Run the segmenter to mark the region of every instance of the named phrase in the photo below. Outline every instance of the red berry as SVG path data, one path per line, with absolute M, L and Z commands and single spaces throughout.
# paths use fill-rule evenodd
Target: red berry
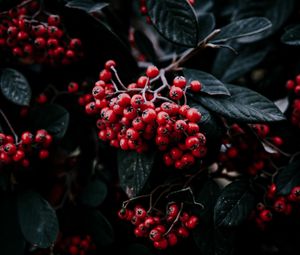
M 167 212 L 167 216 L 169 216 L 173 219 L 175 219 L 179 211 L 179 208 L 177 204 L 172 204 L 168 207 Z
M 48 158 L 49 156 L 49 151 L 47 150 L 41 150 L 39 153 L 39 158 L 43 160 L 44 159 Z
M 33 134 L 29 132 L 24 132 L 21 136 L 21 140 L 23 144 L 31 144 L 33 141 Z
M 168 246 L 168 241 L 164 238 L 163 237 L 160 241 L 156 241 L 153 243 L 155 248 L 162 250 L 166 249 Z
M 177 235 L 174 233 L 170 233 L 167 235 L 168 245 L 171 246 L 175 246 L 177 244 L 178 240 Z
M 173 81 L 173 85 L 176 87 L 182 88 L 183 89 L 186 85 L 186 79 L 182 76 L 179 76 L 175 77 Z
M 194 216 L 191 216 L 185 224 L 186 228 L 191 229 L 193 229 L 198 225 L 199 221 L 198 217 Z
M 149 80 L 150 79 L 146 76 L 141 76 L 137 81 L 136 86 L 139 88 L 144 88 L 147 84 Z
M 200 142 L 198 138 L 195 136 L 189 136 L 191 137 L 187 137 L 185 141 L 185 144 L 188 149 L 193 150 L 199 147 L 200 146 Z
M 129 105 L 131 101 L 131 97 L 126 93 L 123 93 L 117 96 L 119 97 L 117 97 L 118 99 L 117 101 L 120 106 L 125 107 Z
M 155 228 L 151 230 L 149 234 L 149 238 L 153 241 L 157 241 L 161 240 L 162 236 L 162 232 L 159 231 L 159 230 Z
M 49 15 L 48 20 L 48 24 L 51 26 L 58 26 L 60 23 L 60 17 L 57 15 Z
M 300 85 L 297 85 L 294 89 L 294 93 L 297 95 L 300 95 Z
M 75 245 L 79 245 L 81 240 L 82 239 L 78 236 L 75 236 L 71 238 L 71 244 Z
M 293 90 L 295 86 L 295 82 L 293 80 L 289 80 L 286 82 L 286 86 L 287 90 Z
M 261 211 L 260 215 L 259 215 L 261 220 L 265 222 L 268 222 L 272 220 L 272 214 L 270 210 L 264 209 L 266 210 Z
M 190 121 L 196 123 L 200 121 L 201 119 L 201 114 L 198 110 L 194 108 L 190 108 L 187 112 L 186 114 L 186 118 Z
M 164 155 L 163 159 L 166 166 L 168 166 L 168 167 L 173 165 L 174 164 L 173 160 L 169 154 L 164 154 Z
M 156 118 L 157 124 L 161 126 L 167 124 L 167 123 L 170 118 L 168 114 L 166 112 L 162 111 L 158 113 Z
M 35 39 L 34 44 L 36 48 L 40 49 L 44 49 L 46 46 L 46 41 L 43 37 L 39 37 Z
M 182 227 L 178 228 L 177 232 L 178 236 L 180 236 L 184 238 L 188 237 L 189 236 L 189 232 L 185 227 Z
M 149 228 L 150 227 L 154 225 L 155 223 L 155 221 L 153 217 L 148 217 L 145 221 L 144 223 L 145 227 Z
M 17 150 L 14 156 L 13 155 L 13 159 L 16 163 L 17 162 L 21 160 L 25 157 L 25 155 L 24 151 L 20 150 Z
M 144 102 L 143 96 L 138 94 L 134 95 L 131 99 L 131 103 L 132 107 L 137 108 L 141 107 Z
M 234 147 L 230 147 L 226 152 L 227 156 L 230 158 L 236 158 L 238 155 L 238 150 Z
M 37 103 L 42 104 L 46 103 L 48 100 L 48 98 L 46 94 L 45 93 L 41 93 L 36 99 Z
M 145 209 L 141 207 L 136 207 L 135 209 L 135 213 L 136 217 L 143 219 L 146 217 L 147 213 Z
M 118 217 L 121 219 L 126 219 L 128 215 L 128 210 L 125 208 L 121 208 L 118 213 Z
M 127 128 L 126 135 L 127 139 L 132 140 L 137 140 L 139 137 L 139 133 L 135 130 L 133 128 L 129 128 L 128 130 Z
M 17 34 L 17 36 L 18 40 L 22 41 L 27 40 L 29 36 L 27 32 L 21 31 Z
M 4 145 L 3 150 L 6 154 L 11 156 L 15 154 L 17 150 L 16 145 L 12 143 L 8 143 Z
M 183 94 L 184 93 L 182 89 L 178 87 L 172 86 L 169 92 L 169 95 L 171 99 L 176 100 L 180 100 L 182 98 Z
M 300 201 L 300 186 L 297 186 L 293 187 L 290 193 L 290 197 L 292 200 L 293 201 Z
M 78 83 L 74 82 L 70 82 L 68 86 L 68 92 L 70 93 L 74 93 L 78 91 L 79 87 Z
M 154 78 L 159 75 L 159 69 L 155 66 L 149 66 L 146 71 L 146 75 L 150 78 Z
M 116 62 L 113 60 L 108 60 L 107 62 L 106 60 L 105 67 L 106 70 L 110 70 L 112 68 L 110 67 L 115 67 L 116 66 Z
M 22 57 L 23 56 L 23 52 L 21 48 L 17 47 L 13 48 L 13 51 L 12 52 L 15 57 Z
M 78 250 L 77 246 L 73 245 L 69 247 L 69 251 L 70 255 L 78 255 L 79 253 L 79 248 Z
M 284 199 L 282 198 L 278 198 L 274 203 L 273 207 L 276 212 L 282 213 L 286 211 L 286 203 Z
M 105 82 L 109 81 L 112 77 L 112 73 L 109 71 L 105 69 L 101 71 L 99 75 L 99 79 L 104 81 Z
M 194 81 L 191 81 L 190 86 L 191 91 L 196 92 L 197 92 L 201 91 L 202 87 L 202 83 L 201 85 L 200 81 L 196 80 L 192 80 Z
M 280 146 L 283 144 L 283 141 L 281 137 L 277 136 L 276 136 L 272 138 L 272 142 L 275 144 L 273 145 Z
M 144 110 L 142 114 L 142 120 L 147 123 L 149 123 L 153 122 L 156 118 L 156 114 L 155 110 L 151 109 L 147 108 L 149 109 Z
M 82 44 L 80 39 L 74 38 L 70 41 L 69 45 L 71 49 L 76 50 L 80 48 Z
M 174 147 L 176 148 L 173 148 L 170 152 L 170 156 L 171 154 L 172 159 L 177 160 L 179 160 L 182 156 L 183 153 L 181 149 Z

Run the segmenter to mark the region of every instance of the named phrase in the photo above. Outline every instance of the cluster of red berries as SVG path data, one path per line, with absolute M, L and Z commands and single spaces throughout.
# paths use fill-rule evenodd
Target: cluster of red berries
M 286 86 L 287 90 L 291 91 L 296 97 L 293 102 L 292 105 L 291 121 L 294 126 L 300 127 L 300 97 L 299 99 L 300 93 L 300 74 L 295 77 L 295 80 L 288 80 L 286 84 Z
M 156 216 L 152 216 L 141 206 L 137 206 L 132 210 L 126 208 L 122 208 L 118 213 L 119 218 L 124 220 L 129 221 L 135 226 L 134 233 L 137 237 L 141 237 L 148 238 L 152 241 L 155 248 L 160 249 L 165 249 L 170 246 L 173 246 L 177 244 L 180 238 L 185 238 L 189 236 L 190 230 L 194 229 L 197 225 L 199 221 L 198 216 L 190 215 L 186 212 L 182 212 L 179 205 L 175 203 L 171 203 L 167 208 L 165 217 Z
M 151 20 L 149 16 L 148 17 L 148 12 L 147 8 L 146 3 L 147 0 L 139 0 L 139 6 L 140 4 L 139 10 L 142 15 L 146 16 L 146 20 L 148 24 L 151 24 Z M 196 1 L 194 0 L 188 0 L 189 3 L 193 6 L 194 6 Z
M 40 159 L 44 159 L 48 158 L 49 154 L 48 148 L 52 142 L 52 137 L 46 130 L 42 129 L 37 131 L 35 135 L 30 132 L 24 132 L 21 136 L 21 141 L 16 141 L 13 136 L 7 135 L 0 133 L 0 162 L 5 163 L 3 164 L 20 163 L 24 167 L 28 167 L 30 163 L 28 157 L 30 155 L 35 151 L 38 150 L 38 155 Z
M 104 141 L 109 141 L 111 146 L 125 150 L 134 150 L 141 153 L 147 150 L 149 146 L 149 142 L 154 141 L 160 151 L 167 151 L 164 155 L 164 161 L 167 166 L 174 166 L 178 169 L 182 169 L 194 164 L 196 158 L 203 158 L 206 154 L 206 138 L 204 134 L 200 132 L 200 128 L 198 124 L 201 119 L 201 113 L 195 108 L 190 107 L 184 102 L 182 106 L 179 101 L 185 97 L 185 92 L 188 88 L 193 92 L 199 92 L 202 84 L 198 81 L 191 81 L 189 85 L 183 76 L 178 76 L 174 78 L 172 86 L 165 84 L 156 89 L 154 87 L 159 78 L 160 72 L 155 66 L 148 67 L 146 71 L 146 76 L 139 77 L 136 83 L 131 83 L 127 87 L 122 84 L 119 78 L 117 78 L 121 85 L 122 89 L 120 91 L 112 77 L 113 76 L 112 69 L 117 77 L 115 66 L 117 64 L 111 60 L 106 62 L 105 69 L 100 72 L 99 79 L 96 83 L 92 91 L 92 95 L 94 100 L 86 105 L 86 112 L 89 114 L 100 114 L 100 118 L 97 121 L 97 126 L 100 130 L 99 134 L 99 138 Z M 166 97 L 161 95 L 166 89 Z
M 219 160 L 220 164 L 224 166 L 228 171 L 235 171 L 244 172 L 251 175 L 256 175 L 264 169 L 269 167 L 269 157 L 276 157 L 279 155 L 276 153 L 270 154 L 262 147 L 261 142 L 257 139 L 253 139 L 253 135 L 243 129 L 237 124 L 234 124 L 229 128 L 227 136 L 223 140 L 223 145 L 219 156 Z M 270 136 L 270 127 L 266 124 L 256 124 L 252 126 L 252 127 L 256 134 L 261 140 L 265 140 L 269 142 L 276 147 L 280 147 L 283 143 L 282 137 L 276 136 Z
M 266 228 L 266 223 L 271 221 L 273 219 L 273 215 L 277 214 L 290 215 L 293 209 L 293 205 L 300 203 L 300 186 L 293 187 L 289 195 L 285 196 L 276 196 L 277 191 L 277 187 L 274 183 L 269 186 L 265 195 L 265 200 L 267 204 L 262 203 L 258 203 L 256 209 L 257 209 L 256 216 L 255 220 L 258 227 L 262 229 Z
M 94 245 L 91 238 L 92 237 L 88 235 L 84 236 L 79 236 L 77 235 L 75 236 L 68 237 L 62 240 L 56 245 L 57 250 L 62 254 L 75 255 L 86 255 L 93 254 L 96 249 L 95 243 Z
M 76 38 L 70 39 L 69 37 L 65 32 L 62 26 L 60 16 L 56 15 L 48 15 L 47 22 L 40 21 L 36 15 L 32 13 L 32 6 L 39 7 L 39 4 L 35 1 L 25 1 L 24 3 L 6 12 L 0 14 L 2 17 L 0 25 L 0 48 L 5 52 L 11 54 L 23 63 L 36 63 L 56 65 L 67 65 L 77 60 L 82 57 L 81 44 L 81 40 Z

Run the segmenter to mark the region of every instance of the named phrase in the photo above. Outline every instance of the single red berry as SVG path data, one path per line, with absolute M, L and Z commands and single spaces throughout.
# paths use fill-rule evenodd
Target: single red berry
M 199 147 L 200 146 L 200 142 L 198 138 L 195 136 L 189 136 L 191 137 L 187 137 L 185 141 L 185 146 L 186 144 L 187 149 L 192 150 L 193 150 Z
M 139 94 L 135 94 L 137 95 L 132 96 L 131 101 L 131 106 L 135 108 L 137 108 L 141 107 L 144 102 L 143 96 Z
M 37 49 L 44 49 L 46 46 L 46 41 L 43 37 L 39 37 L 35 39 L 34 44 Z
M 118 98 L 117 102 L 120 106 L 125 107 L 129 105 L 130 105 L 131 99 L 130 95 L 129 95 L 126 93 L 122 93 L 120 94 L 119 94 L 117 98 Z
M 295 79 L 297 84 L 299 85 L 300 83 L 300 75 L 297 75 Z
M 3 150 L 7 155 L 11 156 L 15 154 L 17 150 L 17 148 L 15 144 L 11 143 L 8 143 L 4 145 Z
M 13 160 L 16 162 L 18 162 L 24 158 L 25 156 L 25 155 L 24 151 L 20 150 L 17 150 L 14 156 L 13 155 Z
M 48 24 L 51 26 L 58 26 L 60 23 L 60 16 L 56 15 L 49 15 L 48 20 Z
M 168 206 L 167 212 L 167 216 L 172 217 L 170 218 L 175 219 L 179 212 L 179 208 L 177 204 L 172 204 Z
M 187 121 L 181 120 L 177 120 L 175 123 L 174 127 L 175 131 L 180 132 L 185 132 L 187 130 L 188 126 L 186 122 Z
M 266 209 L 262 211 L 261 211 L 259 215 L 261 220 L 265 222 L 268 222 L 272 220 L 272 214 L 270 210 Z
M 78 250 L 77 246 L 73 245 L 71 246 L 70 246 L 68 251 L 70 254 L 71 255 L 79 255 L 79 248 Z
M 238 151 L 235 147 L 231 147 L 227 149 L 229 150 L 226 151 L 226 155 L 230 158 L 236 158 L 238 155 Z
M 295 89 L 294 87 L 294 92 L 296 95 L 300 95 L 300 85 L 296 85 Z
M 180 100 L 182 97 L 184 93 L 182 89 L 178 87 L 172 86 L 169 92 L 169 95 L 171 99 L 176 100 Z
M 198 225 L 199 221 L 199 220 L 197 216 L 191 216 L 185 224 L 186 228 L 191 229 L 193 229 Z
M 293 187 L 290 193 L 290 197 L 292 198 L 292 201 L 300 201 L 300 186 L 297 186 Z
M 277 191 L 277 187 L 276 184 L 272 183 L 274 184 L 271 184 L 268 188 L 267 192 L 267 196 L 270 198 L 273 198 L 275 195 Z
M 176 76 L 173 81 L 173 85 L 176 87 L 178 87 L 182 89 L 186 86 L 186 79 L 182 76 Z
M 25 57 L 32 56 L 33 52 L 33 46 L 30 44 L 26 44 L 23 49 L 23 50 Z
M 187 222 L 189 218 L 189 214 L 185 212 L 183 212 L 180 217 L 180 221 L 183 223 Z
M 126 219 L 128 215 L 128 210 L 125 208 L 121 208 L 118 212 L 118 217 L 121 219 Z
M 190 108 L 187 112 L 186 114 L 186 118 L 190 121 L 196 123 L 200 121 L 201 119 L 201 114 L 198 110 L 194 108 Z
M 27 40 L 29 37 L 28 33 L 24 31 L 20 31 L 17 35 L 18 40 L 23 41 Z
M 21 161 L 21 165 L 25 168 L 28 168 L 30 165 L 30 163 L 28 159 L 24 159 Z
M 139 131 L 144 130 L 145 126 L 145 123 L 143 122 L 141 117 L 136 117 L 132 122 L 132 126 L 135 130 Z
M 71 238 L 71 244 L 75 245 L 79 245 L 81 241 L 81 240 L 80 236 L 75 236 Z
M 126 135 L 127 139 L 132 140 L 137 140 L 139 137 L 139 133 L 135 130 L 133 128 L 129 128 L 128 130 L 127 128 Z
M 139 206 L 137 206 L 134 211 L 135 211 L 136 218 L 137 217 L 143 219 L 146 217 L 147 213 L 145 209 Z
M 293 90 L 295 87 L 295 82 L 293 80 L 289 80 L 286 82 L 286 86 L 287 90 Z
M 143 237 L 144 236 L 144 232 L 139 228 L 137 226 L 134 230 L 134 233 L 136 237 Z
M 176 148 L 172 148 L 170 152 L 171 157 L 173 158 L 171 159 L 178 160 L 182 157 L 183 151 L 179 148 L 178 148 L 174 147 Z
M 149 234 L 149 238 L 153 241 L 157 241 L 161 240 L 162 236 L 162 233 L 157 229 L 155 228 L 151 230 Z
M 168 166 L 168 167 L 173 165 L 174 163 L 174 162 L 170 155 L 168 154 L 164 154 L 164 155 L 163 159 L 166 166 Z
M 137 110 L 131 106 L 129 106 L 125 108 L 123 112 L 123 116 L 128 119 L 130 120 L 134 119 L 137 115 Z
M 46 130 L 42 129 L 40 130 L 38 130 L 35 137 L 35 142 L 40 143 L 44 143 L 46 139 L 46 135 L 48 134 Z
M 168 121 L 170 118 L 168 114 L 166 112 L 162 111 L 158 113 L 156 117 L 156 121 L 158 125 L 163 126 L 161 125 L 166 125 Z
M 150 78 L 154 78 L 159 75 L 159 69 L 155 66 L 149 66 L 146 71 L 146 75 Z
M 156 118 L 156 113 L 154 109 L 149 109 L 149 108 L 145 110 L 144 110 L 142 114 L 142 120 L 147 123 L 149 123 L 153 122 Z
M 19 47 L 14 47 L 12 52 L 15 57 L 22 57 L 23 55 L 23 50 Z
M 189 166 L 194 164 L 195 163 L 195 159 L 193 155 L 191 153 L 187 153 L 183 155 L 181 159 L 182 162 L 184 166 Z
M 176 234 L 171 232 L 171 234 L 170 232 L 167 236 L 168 244 L 170 246 L 175 246 L 177 244 L 178 240 L 177 236 Z
M 47 102 L 48 100 L 48 98 L 46 94 L 44 93 L 42 93 L 40 94 L 39 95 L 36 99 L 36 102 L 40 104 L 43 104 Z
M 24 132 L 21 136 L 21 140 L 23 144 L 31 144 L 33 141 L 33 134 L 30 132 Z
M 146 76 L 141 76 L 137 81 L 136 86 L 139 88 L 144 88 L 147 84 L 149 80 L 150 79 Z
M 72 50 L 77 50 L 81 47 L 82 43 L 80 39 L 76 38 L 72 38 L 69 44 L 69 45 Z
M 184 227 L 179 227 L 177 231 L 178 236 L 180 236 L 184 238 L 185 238 L 189 236 L 189 231 Z
M 48 158 L 49 156 L 49 151 L 47 150 L 41 150 L 39 153 L 39 158 L 43 160 L 44 159 Z
M 286 208 L 287 206 L 284 198 L 278 198 L 274 203 L 273 207 L 276 212 L 282 213 L 286 211 Z
M 110 67 L 115 67 L 116 66 L 116 62 L 113 60 L 108 60 L 107 62 L 106 60 L 105 67 L 106 70 L 110 70 L 112 68 Z
M 148 228 L 149 228 L 155 224 L 155 222 L 154 218 L 150 216 L 150 217 L 147 218 L 144 222 L 145 227 Z
M 99 75 L 99 79 L 104 81 L 105 82 L 109 81 L 112 77 L 112 73 L 109 71 L 105 69 L 101 71 Z
M 168 247 L 168 243 L 167 239 L 163 238 L 162 239 L 158 241 L 154 241 L 154 242 L 153 244 L 155 248 L 162 250 L 166 249 Z
M 283 144 L 283 141 L 281 137 L 277 136 L 276 136 L 272 138 L 272 142 L 275 144 L 273 145 L 280 146 Z
M 201 85 L 200 81 L 196 80 L 192 80 L 194 81 L 191 81 L 190 86 L 191 91 L 196 92 L 197 92 L 201 91 L 202 87 L 202 83 Z
M 78 91 L 79 87 L 78 83 L 74 82 L 70 82 L 68 86 L 68 92 L 70 93 L 74 93 Z

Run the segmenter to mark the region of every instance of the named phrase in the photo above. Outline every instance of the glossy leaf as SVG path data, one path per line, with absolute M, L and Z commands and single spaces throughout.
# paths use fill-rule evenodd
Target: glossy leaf
M 297 25 L 289 29 L 282 35 L 281 40 L 284 43 L 290 45 L 296 46 L 300 46 L 300 25 Z

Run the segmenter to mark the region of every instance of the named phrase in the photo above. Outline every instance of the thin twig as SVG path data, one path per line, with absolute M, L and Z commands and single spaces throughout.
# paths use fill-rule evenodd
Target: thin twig
M 119 76 L 117 70 L 113 67 L 115 66 L 111 66 L 111 69 L 114 73 L 117 80 L 121 87 L 125 90 L 127 90 L 127 88 L 122 82 Z
M 15 143 L 19 144 L 18 143 L 18 136 L 15 131 L 8 119 L 2 110 L 3 109 L 0 109 L 0 113 L 3 118 L 5 121 L 10 130 L 14 137 L 15 141 Z

